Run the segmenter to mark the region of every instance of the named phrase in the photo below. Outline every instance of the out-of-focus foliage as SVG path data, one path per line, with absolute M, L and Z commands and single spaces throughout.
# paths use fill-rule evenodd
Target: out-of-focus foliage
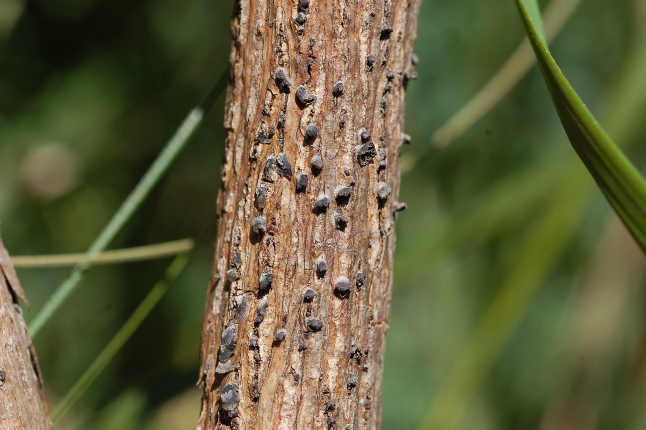
M 431 149 L 430 137 L 497 69 L 525 35 L 513 1 L 424 0 L 418 21 L 419 80 L 408 85 L 406 129 L 414 144 L 404 148 L 401 198 L 409 208 L 399 214 L 394 293 L 384 375 L 383 429 L 417 428 L 451 381 L 446 377 L 472 346 L 471 340 L 503 288 L 513 293 L 513 279 L 538 281 L 527 302 L 510 300 L 506 309 L 518 314 L 517 323 L 499 328 L 493 315 L 493 336 L 509 333 L 485 369 L 455 428 L 462 429 L 550 429 L 563 419 L 595 422 L 598 429 L 641 429 L 646 421 L 644 262 L 621 227 L 607 222 L 613 216 L 591 178 L 580 179 L 585 172 L 569 147 L 538 70 L 534 69 L 498 107 L 445 150 Z M 191 107 L 200 100 L 228 63 L 231 1 L 3 0 L 0 4 L 0 219 L 4 242 L 12 254 L 50 254 L 85 251 Z M 163 181 L 112 246 L 116 248 L 193 237 L 198 245 L 188 266 L 122 352 L 58 425 L 63 429 L 191 429 L 197 421 L 199 392 L 196 388 L 199 336 L 212 254 L 215 205 L 224 132 L 222 100 Z M 626 80 L 646 80 L 646 71 L 635 57 L 644 34 L 644 0 L 585 0 L 550 49 L 588 107 L 603 120 L 617 113 L 609 132 L 640 168 L 646 162 L 644 101 L 620 98 Z M 92 268 L 79 288 L 35 341 L 52 406 L 66 393 L 163 273 L 170 260 Z M 584 197 L 553 257 L 532 262 L 531 235 L 546 227 L 565 188 L 580 183 Z M 24 269 L 18 272 L 32 304 L 26 319 L 30 319 L 69 271 Z

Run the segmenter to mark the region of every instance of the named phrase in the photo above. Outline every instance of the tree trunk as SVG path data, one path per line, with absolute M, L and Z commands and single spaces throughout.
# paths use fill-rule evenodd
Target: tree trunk
M 2 347 L 0 351 L 0 428 L 16 430 L 47 430 L 52 428 L 43 387 L 43 382 L 34 348 L 18 302 L 18 297 L 26 302 L 25 296 L 7 252 L 0 237 L 0 343 Z
M 204 390 L 199 429 L 311 429 L 318 428 L 379 429 L 381 417 L 381 379 L 391 293 L 395 212 L 405 207 L 397 202 L 400 177 L 398 156 L 402 145 L 411 139 L 403 133 L 404 92 L 408 81 L 416 77 L 412 52 L 420 0 L 239 0 L 234 8 L 231 71 L 225 118 L 227 135 L 218 205 L 218 235 L 202 334 L 200 383 Z

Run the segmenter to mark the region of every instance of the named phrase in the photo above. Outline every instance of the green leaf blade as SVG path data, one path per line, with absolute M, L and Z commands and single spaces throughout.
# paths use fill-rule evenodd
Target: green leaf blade
M 533 48 L 553 102 L 562 124 L 573 147 L 617 214 L 622 220 L 642 249 L 646 252 L 646 182 L 642 176 L 605 132 L 571 86 L 551 55 L 540 30 L 537 26 L 541 21 L 535 0 L 516 0 L 531 44 Z

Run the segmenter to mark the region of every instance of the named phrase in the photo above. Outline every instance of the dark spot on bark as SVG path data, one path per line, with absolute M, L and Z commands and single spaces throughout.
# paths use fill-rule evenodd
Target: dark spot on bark
M 271 143 L 271 137 L 267 136 L 262 132 L 259 132 L 258 134 L 257 141 L 262 144 L 267 144 Z
M 218 362 L 226 362 L 230 360 L 233 354 L 234 349 L 238 338 L 235 325 L 231 324 L 222 332 L 221 337 L 221 341 L 219 349 Z
M 348 372 L 347 376 L 348 378 L 347 386 L 347 390 L 350 391 L 354 390 L 358 385 L 358 380 L 356 376 L 352 372 Z
M 6 380 L 6 372 L 4 371 L 0 371 L 0 386 L 3 386 Z
M 277 165 L 277 171 L 280 175 L 291 178 L 293 173 L 291 164 L 285 152 L 282 152 L 277 155 L 276 159 Z
M 233 282 L 237 280 L 238 278 L 238 274 L 236 269 L 229 269 L 227 272 L 227 279 L 229 282 Z
M 253 233 L 259 236 L 260 236 L 266 232 L 267 228 L 266 218 L 263 216 L 257 216 L 252 222 L 252 227 Z
M 310 0 L 299 0 L 298 6 L 299 10 L 303 11 L 307 11 L 309 7 Z
M 290 93 L 290 88 L 292 84 L 291 80 L 283 68 L 278 68 L 275 73 L 275 79 L 279 90 L 284 93 Z
M 258 349 L 259 347 L 257 338 L 253 337 L 249 340 L 249 348 L 253 350 Z
M 256 191 L 256 203 L 259 210 L 260 210 L 264 209 L 266 205 L 267 193 L 267 189 L 265 185 L 261 185 Z
M 304 192 L 306 189 L 308 185 L 309 180 L 309 176 L 307 173 L 301 172 L 297 174 L 296 179 L 296 192 Z
M 348 224 L 350 220 L 348 216 L 335 212 L 333 215 L 333 220 L 335 227 L 339 230 L 344 231 Z
M 365 284 L 367 278 L 365 274 L 362 272 L 360 271 L 356 273 L 355 280 L 356 287 L 359 289 L 363 287 Z
M 321 155 L 317 153 L 313 157 L 311 161 L 311 166 L 314 174 L 316 175 L 321 172 L 324 167 L 324 164 Z
M 222 409 L 229 418 L 235 418 L 238 414 L 238 406 L 240 401 L 239 388 L 238 384 L 230 383 L 225 387 L 220 395 L 221 400 L 222 404 Z
M 388 81 L 390 81 L 394 80 L 395 76 L 391 69 L 388 69 L 385 75 Z
M 315 263 L 317 276 L 319 279 L 325 276 L 326 273 L 328 269 L 327 263 L 325 259 L 326 258 L 318 258 Z
M 352 288 L 352 284 L 350 282 L 347 277 L 341 276 L 335 280 L 335 285 L 334 292 L 337 297 L 342 298 L 346 298 L 349 294 Z
M 376 150 L 374 145 L 370 140 L 360 147 L 357 153 L 357 159 L 360 165 L 361 166 L 365 166 L 371 163 L 372 159 L 377 156 Z
M 276 165 L 276 157 L 272 156 L 269 156 L 266 162 L 263 174 L 264 180 L 271 182 L 275 181 Z
M 320 320 L 316 318 L 306 318 L 306 325 L 308 329 L 312 332 L 320 332 L 323 327 L 323 322 Z
M 278 119 L 277 123 L 277 127 L 280 129 L 283 129 L 285 124 L 285 114 L 283 113 L 282 112 Z
M 339 97 L 343 94 L 344 90 L 344 83 L 340 81 L 334 85 L 333 92 L 333 96 L 335 97 Z
M 316 102 L 317 98 L 316 94 L 309 94 L 306 85 L 302 85 L 297 88 L 296 93 L 296 99 L 299 104 L 303 106 L 306 106 Z
M 315 296 L 315 293 L 313 289 L 307 288 L 303 296 L 303 300 L 306 302 L 311 302 Z
M 379 182 L 376 186 L 376 195 L 378 200 L 383 203 L 388 197 L 392 192 L 391 188 L 387 186 L 387 184 L 383 182 Z
M 390 39 L 391 35 L 393 31 L 392 27 L 385 25 L 384 27 L 383 25 L 380 35 L 380 40 L 386 40 Z
M 325 194 L 320 194 L 314 203 L 314 210 L 320 213 L 326 211 L 328 207 L 331 202 L 330 198 Z
M 274 337 L 274 343 L 280 343 L 286 338 L 288 333 L 286 329 L 282 328 L 281 329 L 277 331 Z
M 315 140 L 318 134 L 319 128 L 319 127 L 312 123 L 308 123 L 306 127 L 305 134 L 304 133 L 305 141 L 307 142 L 311 142 Z
M 259 282 L 259 286 L 261 290 L 265 290 L 271 287 L 272 281 L 273 283 L 274 276 L 270 271 L 268 268 L 264 268 L 260 276 Z
M 363 143 L 370 141 L 371 137 L 371 133 L 366 129 L 365 128 L 361 128 L 358 133 Z
M 348 203 L 352 193 L 352 188 L 347 186 L 339 185 L 335 190 L 335 197 L 337 204 L 342 205 L 344 205 Z
M 299 12 L 296 17 L 295 20 L 296 23 L 300 25 L 302 25 L 307 21 L 307 17 L 303 12 Z
M 366 64 L 368 72 L 373 70 L 376 59 L 375 55 L 371 54 L 369 54 L 366 58 Z
M 254 316 L 254 324 L 257 326 L 261 324 L 264 319 L 267 309 L 268 304 L 266 299 L 262 299 L 258 304 L 255 315 Z

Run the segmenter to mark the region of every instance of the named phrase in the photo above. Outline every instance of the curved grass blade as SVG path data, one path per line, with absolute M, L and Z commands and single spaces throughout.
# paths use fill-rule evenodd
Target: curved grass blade
M 537 26 L 541 24 L 541 17 L 535 0 L 516 0 L 529 38 L 559 117 L 573 147 L 618 215 L 624 223 L 641 248 L 646 252 L 646 182 L 642 176 L 605 132 L 572 88 L 549 52 L 548 48 Z
M 71 407 L 105 368 L 141 324 L 164 295 L 170 284 L 180 273 L 186 265 L 189 259 L 188 254 L 181 254 L 174 259 L 167 269 L 164 278 L 155 285 L 121 328 L 90 366 L 66 394 L 54 409 L 52 413 L 52 421 L 54 422 L 67 412 Z
M 93 259 L 107 247 L 121 230 L 125 224 L 136 211 L 154 188 L 200 125 L 205 115 L 212 106 L 227 84 L 229 72 L 228 66 L 202 102 L 197 107 L 193 108 L 140 181 L 126 199 L 113 217 L 92 244 L 87 252 L 87 260 L 75 265 L 69 277 L 59 286 L 40 311 L 29 324 L 29 333 L 32 339 L 37 335 L 45 324 L 74 290 L 82 278 L 84 273 L 90 266 L 88 261 Z

